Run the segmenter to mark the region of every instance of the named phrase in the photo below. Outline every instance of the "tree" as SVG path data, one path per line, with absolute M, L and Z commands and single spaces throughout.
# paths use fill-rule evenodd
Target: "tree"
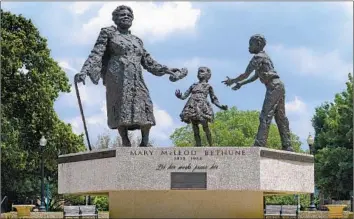
M 214 146 L 228 146 L 243 147 L 253 145 L 258 128 L 259 122 L 259 111 L 240 111 L 235 106 L 226 111 L 220 111 L 216 113 L 214 122 L 210 124 L 210 129 L 212 133 Z M 189 147 L 194 145 L 193 131 L 191 125 L 186 125 L 186 126 L 176 129 L 170 137 L 174 144 L 175 145 L 181 147 Z M 275 124 L 271 124 L 267 143 L 268 147 L 276 149 L 282 149 L 279 132 Z M 298 136 L 291 134 L 292 142 L 295 151 L 299 152 L 301 151 L 300 147 L 301 143 Z M 207 145 L 207 141 L 202 129 L 200 129 L 202 141 L 203 145 Z
M 94 149 L 103 149 L 112 148 L 123 147 L 121 138 L 120 137 L 117 133 L 117 136 L 116 137 L 112 139 L 112 138 L 108 132 L 106 132 L 104 133 L 99 135 L 98 138 L 97 142 L 94 146 Z M 133 147 L 139 145 L 141 141 L 141 137 L 137 136 L 136 136 L 131 132 L 129 132 L 128 135 L 130 140 Z M 153 140 L 150 140 L 149 143 L 150 147 L 151 146 L 154 144 Z
M 1 86 L 1 120 L 2 128 L 1 132 L 2 168 L 1 174 L 2 182 L 1 192 L 9 197 L 9 200 L 20 202 L 27 197 L 32 198 L 40 195 L 40 151 L 39 140 L 43 134 L 49 140 L 44 151 L 46 181 L 52 185 L 57 185 L 57 158 L 59 154 L 66 154 L 85 150 L 83 136 L 74 134 L 70 125 L 60 121 L 54 109 L 54 102 L 61 92 L 70 92 L 70 86 L 66 75 L 59 66 L 50 56 L 50 51 L 47 47 L 46 39 L 40 36 L 39 32 L 32 22 L 21 15 L 16 15 L 1 10 Z M 51 186 L 56 190 L 58 186 Z M 51 194 L 57 194 L 55 190 Z
M 316 179 L 316 184 L 322 191 L 325 195 L 337 200 L 350 200 L 350 193 L 353 189 L 353 150 L 342 147 L 334 147 L 336 148 L 327 147 L 327 148 L 320 149 L 316 155 L 315 173 Z
M 109 203 L 108 196 L 95 196 L 93 199 L 93 203 L 96 205 L 98 210 L 101 211 L 108 211 L 109 209 Z
M 315 151 L 315 176 L 317 187 L 327 196 L 329 196 L 335 199 L 349 199 L 350 191 L 352 191 L 353 179 L 353 95 L 353 77 L 349 72 L 348 76 L 348 80 L 346 83 L 346 90 L 336 94 L 333 102 L 327 102 L 316 108 L 312 121 L 315 132 L 314 153 Z
M 316 108 L 312 121 L 313 126 L 315 130 L 315 141 L 314 146 L 316 151 L 326 147 L 343 147 L 349 149 L 353 149 L 353 78 L 351 74 L 348 74 L 348 80 L 346 83 L 346 90 L 340 93 L 336 94 L 333 102 L 326 102 L 320 106 Z
M 259 111 L 240 111 L 235 106 L 226 111 L 220 111 L 216 113 L 214 122 L 210 124 L 210 128 L 215 146 L 224 146 L 247 147 L 252 145 L 258 129 L 259 121 Z M 189 147 L 194 145 L 194 140 L 192 127 L 189 125 L 176 129 L 170 137 L 174 144 L 179 147 Z M 271 148 L 278 149 L 282 149 L 280 137 L 276 124 L 271 124 L 269 134 L 267 146 Z M 273 196 L 267 196 L 265 201 L 269 204 L 282 204 L 295 203 L 294 196 L 280 196 L 277 195 Z M 295 152 L 303 152 L 300 147 L 301 143 L 298 136 L 291 134 L 292 142 Z M 206 138 L 201 128 L 201 136 L 203 145 L 207 145 Z M 306 204 L 306 198 L 302 199 L 302 207 Z M 302 196 L 306 197 L 306 195 Z

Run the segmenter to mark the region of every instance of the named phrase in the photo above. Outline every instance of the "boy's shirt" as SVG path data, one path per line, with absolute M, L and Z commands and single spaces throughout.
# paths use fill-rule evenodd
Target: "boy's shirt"
M 270 80 L 275 78 L 279 78 L 279 77 L 276 71 L 275 71 L 273 63 L 268 55 L 263 51 L 254 55 L 250 62 L 248 68 L 247 66 L 247 70 L 255 70 L 255 72 L 258 76 L 263 84 L 267 84 Z

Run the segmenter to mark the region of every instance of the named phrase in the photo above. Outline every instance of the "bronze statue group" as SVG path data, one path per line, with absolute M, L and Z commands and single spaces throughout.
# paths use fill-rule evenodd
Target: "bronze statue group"
M 75 77 L 75 83 L 84 82 L 87 74 L 95 85 L 101 79 L 106 88 L 107 115 L 109 128 L 118 130 L 124 146 L 130 147 L 131 143 L 128 137 L 128 130 L 141 130 L 142 139 L 140 144 L 141 148 L 148 146 L 150 128 L 156 124 L 153 112 L 153 105 L 142 74 L 142 67 L 147 71 L 157 76 L 170 75 L 169 79 L 173 82 L 184 78 L 188 73 L 187 69 L 169 68 L 156 62 L 145 49 L 142 40 L 129 31 L 134 18 L 133 10 L 129 7 L 122 5 L 113 10 L 112 19 L 117 26 L 102 28 L 94 47 L 79 73 Z M 260 122 L 254 146 L 266 147 L 269 128 L 274 116 L 281 138 L 283 150 L 293 151 L 290 139 L 289 123 L 285 113 L 285 88 L 274 68 L 272 61 L 265 52 L 266 41 L 263 35 L 252 35 L 249 41 L 249 52 L 254 55 L 244 72 L 235 78 L 227 78 L 223 83 L 227 86 L 233 86 L 232 90 L 238 90 L 244 85 L 259 79 L 265 85 L 267 90 L 260 117 Z M 212 146 L 212 137 L 207 123 L 213 122 L 214 116 L 213 109 L 208 99 L 210 95 L 211 102 L 222 110 L 227 110 L 228 106 L 220 104 L 209 82 L 212 73 L 208 67 L 199 67 L 197 75 L 198 82 L 191 85 L 183 95 L 178 89 L 175 93 L 176 97 L 182 100 L 189 98 L 180 115 L 182 121 L 192 125 L 196 142 L 195 146 L 202 146 L 199 131 L 199 124 L 203 127 L 209 145 Z M 249 78 L 251 72 L 255 72 L 253 76 Z

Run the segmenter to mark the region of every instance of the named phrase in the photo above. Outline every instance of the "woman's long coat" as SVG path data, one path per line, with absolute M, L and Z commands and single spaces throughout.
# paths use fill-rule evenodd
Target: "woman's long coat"
M 163 66 L 157 63 L 144 48 L 142 40 L 135 36 L 129 33 L 125 34 L 119 32 L 115 26 L 102 28 L 92 51 L 85 63 L 80 73 L 86 73 L 91 79 L 94 84 L 97 84 L 101 76 L 103 80 L 103 83 L 106 87 L 106 92 L 108 125 L 110 129 L 115 129 L 120 126 L 124 126 L 131 130 L 139 129 L 145 125 L 155 125 L 155 120 L 153 112 L 153 104 L 150 97 L 148 89 L 143 78 L 141 66 L 149 72 L 157 76 L 161 76 L 165 74 L 162 70 Z

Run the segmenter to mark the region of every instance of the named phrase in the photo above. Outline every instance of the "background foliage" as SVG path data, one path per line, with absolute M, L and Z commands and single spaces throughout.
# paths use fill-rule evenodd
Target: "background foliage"
M 58 201 L 57 188 L 57 155 L 71 153 L 85 150 L 82 135 L 78 136 L 73 133 L 70 125 L 60 121 L 54 110 L 54 102 L 61 92 L 70 92 L 69 82 L 65 73 L 51 57 L 45 38 L 41 37 L 38 30 L 31 21 L 20 15 L 15 15 L 1 10 L 1 104 L 1 163 L 2 169 L 1 173 L 2 183 L 1 190 L 2 194 L 8 196 L 10 201 L 22 203 L 26 200 L 40 196 L 40 163 L 41 157 L 39 141 L 43 134 L 48 141 L 43 154 L 45 165 L 46 182 L 50 184 L 51 192 L 53 198 L 52 202 Z
M 316 162 L 315 165 L 315 177 L 316 185 L 322 192 L 325 196 L 337 200 L 349 200 L 353 189 L 353 78 L 351 74 L 348 74 L 348 79 L 345 90 L 335 95 L 333 102 L 327 102 L 316 108 L 315 114 L 312 120 L 316 135 L 315 134 L 314 150 Z
M 235 106 L 226 111 L 220 111 L 215 113 L 215 118 L 214 122 L 210 124 L 210 128 L 213 139 L 213 144 L 216 146 L 227 146 L 248 147 L 254 144 L 254 138 L 257 133 L 259 121 L 259 111 L 244 111 L 238 110 Z M 174 144 L 175 145 L 181 147 L 186 147 L 195 146 L 194 137 L 191 124 L 186 126 L 176 129 L 170 137 Z M 268 138 L 267 147 L 278 149 L 282 149 L 281 144 L 280 137 L 276 124 L 271 124 Z M 291 135 L 293 147 L 295 151 L 300 152 L 302 151 L 300 147 L 301 143 L 298 136 L 292 133 Z M 200 128 L 200 132 L 203 145 L 207 145 L 206 138 L 202 128 Z

